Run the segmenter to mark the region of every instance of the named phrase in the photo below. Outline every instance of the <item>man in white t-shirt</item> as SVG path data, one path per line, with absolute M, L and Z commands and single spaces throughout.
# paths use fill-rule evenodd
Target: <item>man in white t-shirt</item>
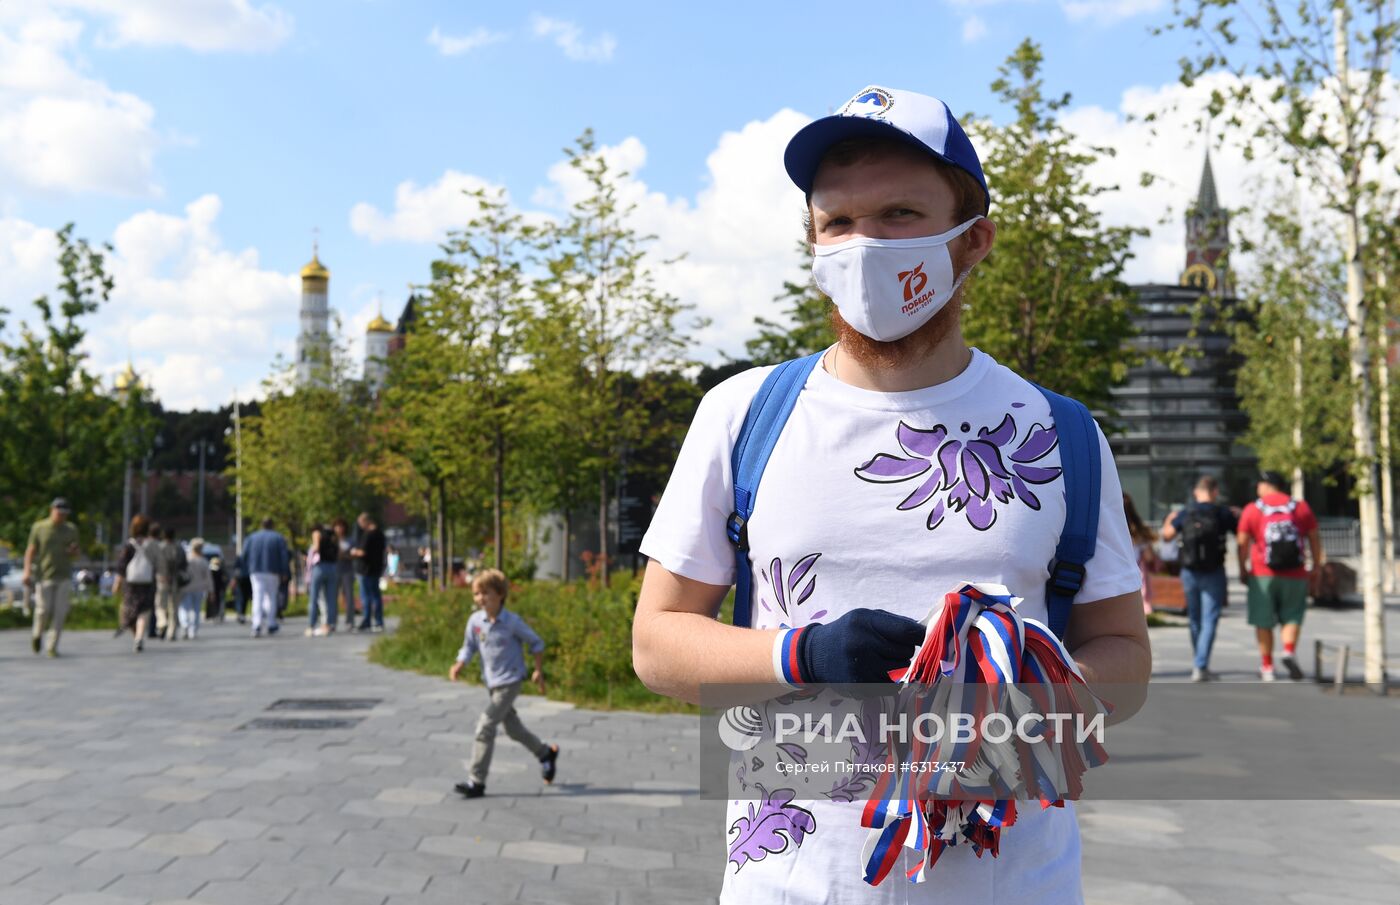
M 747 529 L 753 580 L 752 628 L 723 624 L 715 618 L 736 572 L 725 523 L 734 506 L 730 453 L 753 397 L 770 368 L 739 374 L 710 391 L 700 405 L 641 550 L 650 558 L 633 625 L 636 674 L 657 693 L 698 702 L 702 685 L 773 683 L 776 696 L 790 683 L 879 681 L 888 669 L 906 665 L 924 634 L 919 620 L 941 596 L 969 581 L 1001 584 L 1023 599 L 1022 615 L 1046 620 L 1044 588 L 1066 512 L 1057 439 L 1047 400 L 1032 384 L 965 343 L 960 332 L 961 285 L 995 243 L 988 190 L 974 148 L 944 103 L 929 96 L 875 86 L 798 132 L 784 154 L 788 173 L 807 196 L 815 280 L 837 306 L 832 316 L 839 338 L 813 370 L 766 466 Z M 722 898 L 725 903 L 1081 903 L 1079 836 L 1074 809 L 1025 807 L 1002 841 L 1000 856 L 977 858 L 967 844 L 948 849 L 924 885 L 910 885 L 896 872 L 878 888 L 862 881 L 860 807 L 809 786 L 767 789 L 774 808 L 803 817 L 794 830 L 748 846 L 742 836 L 747 803 L 731 800 L 725 826 L 729 843 Z M 1151 655 L 1116 467 L 1100 431 L 1102 474 L 1097 543 L 1070 619 L 1066 644 L 1090 686 L 1148 681 Z M 1123 718 L 1137 705 L 1115 701 Z

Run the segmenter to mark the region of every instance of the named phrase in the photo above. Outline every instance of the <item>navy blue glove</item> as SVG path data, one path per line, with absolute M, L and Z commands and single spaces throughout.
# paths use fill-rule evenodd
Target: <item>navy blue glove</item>
M 891 682 L 888 672 L 909 666 L 915 648 L 924 641 L 926 628 L 916 620 L 879 610 L 860 608 L 848 612 L 831 623 L 810 625 L 802 629 L 794 641 L 799 681 L 803 684 L 854 684 Z

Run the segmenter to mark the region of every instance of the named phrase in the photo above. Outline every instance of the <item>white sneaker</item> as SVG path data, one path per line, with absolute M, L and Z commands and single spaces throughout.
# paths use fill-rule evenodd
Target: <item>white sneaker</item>
M 1192 669 L 1191 678 L 1192 683 L 1200 683 L 1209 681 L 1211 677 L 1207 670 L 1197 667 Z
M 1276 674 L 1274 669 L 1271 665 L 1270 667 L 1260 667 L 1260 677 L 1263 682 L 1272 682 L 1276 681 Z

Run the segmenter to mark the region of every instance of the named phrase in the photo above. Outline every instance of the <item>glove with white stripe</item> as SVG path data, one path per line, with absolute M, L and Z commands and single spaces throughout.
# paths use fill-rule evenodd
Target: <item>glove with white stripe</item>
M 776 677 L 786 685 L 889 683 L 889 671 L 909 666 L 916 647 L 924 641 L 926 627 L 918 621 L 881 610 L 858 608 L 846 613 L 831 623 L 819 623 L 785 631 L 777 637 L 774 647 L 774 668 Z

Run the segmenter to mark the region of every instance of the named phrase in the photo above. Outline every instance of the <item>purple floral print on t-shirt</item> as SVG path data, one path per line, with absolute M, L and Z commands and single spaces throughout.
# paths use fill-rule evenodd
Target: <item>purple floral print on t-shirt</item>
M 1016 443 L 1018 428 L 1009 412 L 995 428 L 979 427 L 974 436 L 971 424 L 965 421 L 953 432 L 941 423 L 924 430 L 901 421 L 895 432 L 902 454 L 879 453 L 854 470 L 857 477 L 871 483 L 897 483 L 920 479 L 919 483 L 896 508 L 902 511 L 914 510 L 933 502 L 925 523 L 930 531 L 942 524 L 948 511 L 965 514 L 969 524 L 977 530 L 988 530 L 996 521 L 998 504 L 1007 504 L 1018 498 L 1033 510 L 1040 510 L 1041 501 L 1031 486 L 1048 484 L 1060 476 L 1060 467 L 1035 465 L 1057 446 L 1056 429 L 1036 423 Z

